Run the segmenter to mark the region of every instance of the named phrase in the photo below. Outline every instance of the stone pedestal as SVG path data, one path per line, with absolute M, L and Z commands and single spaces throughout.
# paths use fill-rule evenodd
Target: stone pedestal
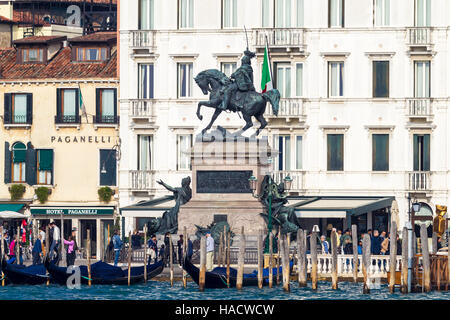
M 214 217 L 219 220 L 227 220 L 233 232 L 240 233 L 243 225 L 246 235 L 257 234 L 258 230 L 265 228 L 265 222 L 260 215 L 263 211 L 263 206 L 258 199 L 253 197 L 248 180 L 252 175 L 258 178 L 258 184 L 269 171 L 270 167 L 269 159 L 271 152 L 267 140 L 241 137 L 235 138 L 213 135 L 208 138 L 198 136 L 191 151 L 192 171 L 192 197 L 190 201 L 181 207 L 178 216 L 178 231 L 183 232 L 185 225 L 189 234 L 193 235 L 197 230 L 195 225 L 206 227 L 214 222 Z

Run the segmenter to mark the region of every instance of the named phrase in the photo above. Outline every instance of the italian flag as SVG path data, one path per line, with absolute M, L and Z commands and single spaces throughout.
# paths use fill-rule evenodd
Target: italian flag
M 261 87 L 262 93 L 266 93 L 265 92 L 273 89 L 272 76 L 270 64 L 269 54 L 268 50 L 267 39 L 266 40 L 266 45 L 264 55 L 263 67 L 262 68 Z

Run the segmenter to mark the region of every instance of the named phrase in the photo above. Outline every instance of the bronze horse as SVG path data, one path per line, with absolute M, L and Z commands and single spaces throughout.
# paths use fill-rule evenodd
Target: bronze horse
M 267 102 L 271 102 L 273 114 L 278 115 L 280 95 L 278 89 L 274 89 L 262 94 L 255 91 L 242 92 L 238 91 L 233 94 L 227 109 L 234 112 L 241 112 L 247 124 L 241 129 L 233 134 L 237 136 L 253 126 L 251 117 L 255 117 L 260 123 L 260 127 L 256 130 L 256 136 L 266 127 L 267 123 L 264 117 Z M 210 91 L 210 101 L 201 101 L 198 103 L 197 116 L 200 120 L 204 119 L 200 113 L 201 105 L 216 109 L 209 124 L 202 131 L 202 135 L 211 128 L 217 118 L 223 110 L 217 107 L 222 103 L 223 97 L 223 87 L 231 83 L 231 80 L 221 71 L 214 69 L 209 69 L 199 73 L 195 78 L 197 84 L 206 96 Z

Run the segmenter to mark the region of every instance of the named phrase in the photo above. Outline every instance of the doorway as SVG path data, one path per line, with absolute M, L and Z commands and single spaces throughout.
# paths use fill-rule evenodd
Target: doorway
M 90 240 L 91 244 L 90 248 L 91 254 L 91 258 L 97 258 L 97 253 L 96 251 L 97 245 L 96 241 L 97 239 L 96 220 L 80 220 L 81 230 L 81 244 L 83 249 L 87 251 L 87 230 L 90 230 Z

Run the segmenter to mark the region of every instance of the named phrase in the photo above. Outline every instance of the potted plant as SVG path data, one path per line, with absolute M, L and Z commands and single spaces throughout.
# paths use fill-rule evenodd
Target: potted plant
M 110 187 L 106 186 L 104 187 L 100 187 L 98 191 L 99 199 L 104 202 L 107 203 L 111 200 L 111 198 L 114 193 L 114 192 Z
M 11 196 L 11 200 L 18 200 L 22 198 L 26 190 L 25 186 L 20 184 L 14 184 L 9 187 L 9 191 Z
M 35 191 L 35 193 L 40 203 L 42 204 L 46 202 L 47 202 L 48 198 L 51 193 L 51 189 L 42 186 L 42 187 L 37 188 Z

